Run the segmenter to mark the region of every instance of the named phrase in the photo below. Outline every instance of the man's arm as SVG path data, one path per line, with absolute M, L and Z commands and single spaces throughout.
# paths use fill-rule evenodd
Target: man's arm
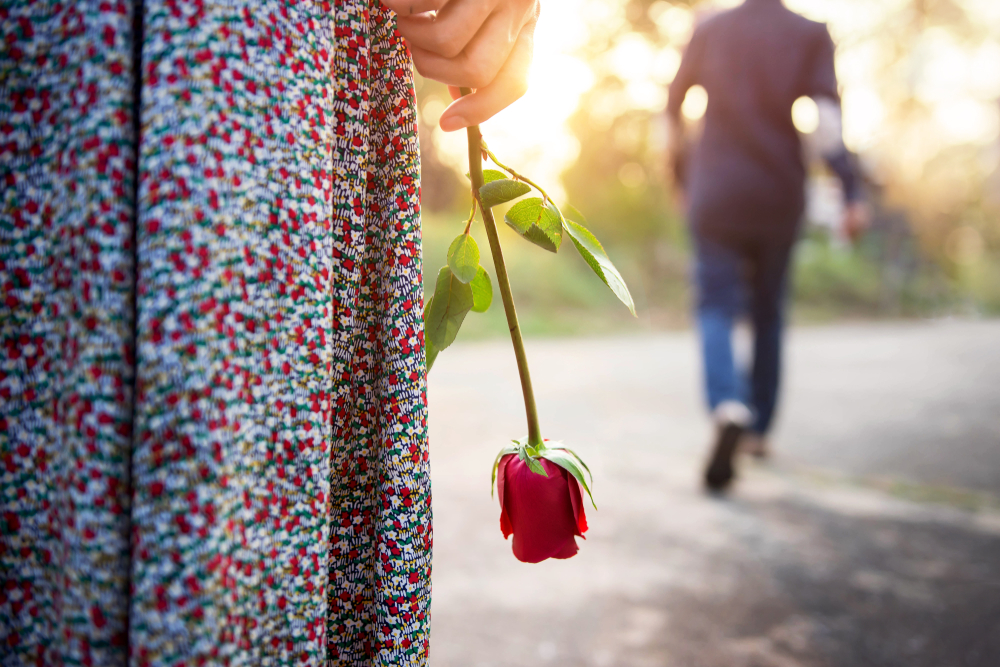
M 667 107 L 668 133 L 668 166 L 676 189 L 681 192 L 685 186 L 685 174 L 686 146 L 684 122 L 681 116 L 681 108 L 688 90 L 699 82 L 703 36 L 701 32 L 696 29 L 683 55 L 681 63 L 675 76 L 669 87 L 669 94 Z
M 834 44 L 825 25 L 817 35 L 811 66 L 806 72 L 803 94 L 814 98 L 818 108 L 819 122 L 814 138 L 819 154 L 841 182 L 845 203 L 842 226 L 847 236 L 854 241 L 868 227 L 868 211 L 862 199 L 859 178 L 849 153 L 843 143 L 841 106 L 834 62 Z
M 818 125 L 814 135 L 814 141 L 820 155 L 841 181 L 846 202 L 851 203 L 860 199 L 860 190 L 857 176 L 842 137 L 842 114 L 839 101 L 826 97 L 819 97 L 816 101 L 818 112 Z
M 855 240 L 867 229 L 869 222 L 868 210 L 863 200 L 858 175 L 850 155 L 843 142 L 842 135 L 842 114 L 839 101 L 826 97 L 816 99 L 819 114 L 819 123 L 814 135 L 815 144 L 821 157 L 841 182 L 845 205 L 842 226 L 845 233 L 851 240 Z

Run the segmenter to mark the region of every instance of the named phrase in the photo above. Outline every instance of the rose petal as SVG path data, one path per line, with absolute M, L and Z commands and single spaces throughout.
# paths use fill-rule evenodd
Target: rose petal
M 587 531 L 588 527 L 584 509 L 584 503 L 581 486 L 575 477 L 570 476 L 568 481 L 569 485 L 569 493 L 576 524 L 576 534 L 585 540 L 583 533 Z
M 506 540 L 513 532 L 513 528 L 504 505 L 504 495 L 505 469 L 509 460 L 517 455 L 509 454 L 501 458 L 498 464 L 497 475 L 497 485 L 498 495 L 501 507 L 500 525 L 503 534 Z
M 501 511 L 500 522 L 501 530 L 503 534 L 505 539 L 509 538 L 513 532 L 513 527 L 507 514 L 505 509 L 502 508 Z
M 576 553 L 576 544 L 573 537 L 577 530 L 578 521 L 572 505 L 568 474 L 563 468 L 544 459 L 539 459 L 539 463 L 546 469 L 547 477 L 533 473 L 519 458 L 512 456 L 505 468 L 505 490 L 503 507 L 513 529 L 513 542 L 512 547 L 515 557 L 524 562 L 536 563 L 551 557 L 567 558 Z
M 578 546 L 574 539 L 570 536 L 566 541 L 560 551 L 552 556 L 552 558 L 559 559 L 566 559 L 570 558 L 578 553 Z
M 517 456 L 514 454 L 508 454 L 503 456 L 498 464 L 496 482 L 498 495 L 501 507 L 504 505 L 504 495 L 505 473 L 506 464 L 511 458 Z

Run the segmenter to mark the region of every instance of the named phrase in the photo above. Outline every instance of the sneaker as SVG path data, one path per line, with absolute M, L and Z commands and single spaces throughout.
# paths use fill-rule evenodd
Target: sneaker
M 740 440 L 752 420 L 752 415 L 749 409 L 741 403 L 733 401 L 725 401 L 712 412 L 717 425 L 717 436 L 712 456 L 705 472 L 705 485 L 711 492 L 720 492 L 728 488 L 735 476 L 733 461 Z
M 717 492 L 724 491 L 731 483 L 735 476 L 733 465 L 733 460 L 740 438 L 744 432 L 744 428 L 737 424 L 731 423 L 719 428 L 713 454 L 705 473 L 705 484 L 710 491 Z

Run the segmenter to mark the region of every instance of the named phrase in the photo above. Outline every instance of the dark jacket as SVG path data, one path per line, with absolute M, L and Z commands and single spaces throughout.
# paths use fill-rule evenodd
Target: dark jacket
M 805 171 L 799 137 L 791 118 L 791 107 L 802 96 L 840 100 L 834 66 L 834 46 L 825 25 L 805 19 L 785 8 L 780 0 L 746 0 L 745 4 L 713 16 L 696 28 L 669 92 L 668 114 L 679 120 L 681 105 L 690 86 L 702 85 L 709 94 L 703 133 L 689 161 L 685 184 L 691 222 L 702 231 L 722 231 L 754 225 L 792 234 L 803 212 Z M 853 175 L 844 183 L 850 190 L 848 198 L 855 197 Z M 842 161 L 842 156 L 826 156 Z

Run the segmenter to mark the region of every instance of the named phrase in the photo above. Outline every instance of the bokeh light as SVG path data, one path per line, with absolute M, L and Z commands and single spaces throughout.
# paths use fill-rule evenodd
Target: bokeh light
M 889 62 L 898 56 L 898 46 L 884 36 L 886 25 L 915 30 L 914 26 L 898 25 L 907 12 L 909 0 L 788 0 L 786 5 L 810 18 L 827 23 L 839 43 L 837 64 L 844 95 L 844 130 L 847 146 L 858 151 L 878 150 L 886 138 L 887 106 L 898 104 L 900 96 L 909 95 L 924 105 L 944 144 L 995 142 L 1000 129 L 1000 39 L 998 3 L 987 0 L 965 0 L 960 3 L 972 16 L 984 19 L 979 31 L 992 29 L 996 34 L 984 39 L 970 39 L 946 25 L 921 28 L 916 50 L 900 63 Z M 682 49 L 699 15 L 739 2 L 702 2 L 693 10 L 687 4 L 655 0 L 644 10 L 655 32 L 625 31 L 601 53 L 585 53 L 585 46 L 615 32 L 625 22 L 630 3 L 606 1 L 547 0 L 538 26 L 530 92 L 520 101 L 486 124 L 484 129 L 511 158 L 547 176 L 557 176 L 578 154 L 577 142 L 566 124 L 587 92 L 606 75 L 621 80 L 623 95 L 595 113 L 606 122 L 629 110 L 662 111 L 666 102 L 665 88 L 678 69 Z M 690 93 L 683 111 L 693 121 L 703 116 L 707 95 L 698 87 Z M 813 110 L 805 100 L 797 105 L 794 117 L 802 132 L 815 127 Z M 438 138 L 441 148 L 460 164 L 465 154 L 461 138 Z M 889 66 L 901 70 L 897 87 L 885 87 L 884 71 Z M 929 153 L 941 149 L 941 142 L 931 142 L 923 147 Z
M 801 97 L 794 102 L 792 108 L 792 117 L 793 123 L 797 130 L 804 134 L 810 134 L 816 131 L 819 124 L 819 110 L 817 104 L 813 99 L 806 97 Z
M 844 144 L 857 156 L 879 208 L 899 211 L 892 233 L 913 239 L 914 251 L 946 267 L 1000 261 L 1000 3 L 995 0 L 783 0 L 790 9 L 827 25 L 837 46 L 836 64 L 842 99 Z M 665 152 L 667 91 L 695 25 L 716 11 L 739 4 L 739 0 L 545 0 L 537 30 L 530 88 L 525 97 L 483 125 L 484 136 L 499 156 L 540 182 L 560 201 L 566 196 L 593 218 L 609 243 L 632 244 L 652 286 L 667 273 L 684 276 L 675 246 L 683 241 L 683 227 L 668 181 Z M 456 174 L 465 174 L 467 155 L 465 135 L 433 129 L 447 100 L 432 97 L 423 102 L 424 137 Z M 842 200 L 829 176 L 816 160 L 811 166 L 809 221 L 832 230 L 838 223 Z M 792 108 L 792 121 L 803 136 L 815 133 L 822 114 L 812 99 L 802 98 Z M 710 101 L 705 90 L 697 85 L 689 91 L 681 112 L 695 133 Z M 805 141 L 806 152 L 815 151 L 815 140 Z

